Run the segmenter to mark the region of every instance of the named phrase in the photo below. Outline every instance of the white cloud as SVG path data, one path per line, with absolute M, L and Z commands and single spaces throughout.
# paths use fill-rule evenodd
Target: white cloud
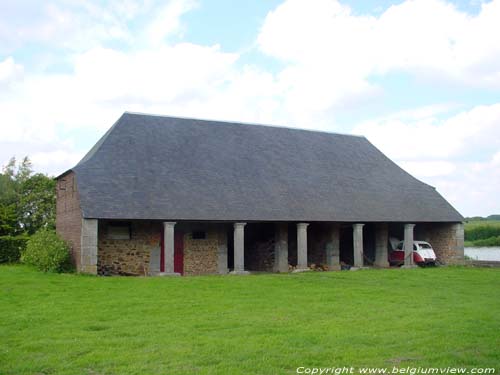
M 500 103 L 488 106 L 478 106 L 442 120 L 438 119 L 435 114 L 440 112 L 438 105 L 436 111 L 426 108 L 404 112 L 366 122 L 354 128 L 353 133 L 365 135 L 373 144 L 407 171 L 423 181 L 435 187 L 456 207 L 464 214 L 469 216 L 500 212 L 500 200 L 497 190 L 500 183 Z
M 488 106 L 477 106 L 470 110 L 461 112 L 445 120 L 440 120 L 430 111 L 428 116 L 418 116 L 413 118 L 406 116 L 403 112 L 400 116 L 392 115 L 384 118 L 367 121 L 357 126 L 352 130 L 356 134 L 364 134 L 376 145 L 386 152 L 389 156 L 398 160 L 409 161 L 419 161 L 463 157 L 473 154 L 491 153 L 500 147 L 500 103 Z
M 500 87 L 500 0 L 496 0 L 482 5 L 480 13 L 474 17 L 458 10 L 451 4 L 440 0 L 408 0 L 390 7 L 378 17 L 354 14 L 351 9 L 335 0 L 318 0 L 313 2 L 302 0 L 287 0 L 267 16 L 258 38 L 258 45 L 263 52 L 288 63 L 280 78 L 290 94 L 290 107 L 294 108 L 299 101 L 310 111 L 343 106 L 346 99 L 377 93 L 377 88 L 370 83 L 370 78 L 397 72 L 405 72 L 434 81 L 446 81 L 472 86 Z
M 90 1 L 68 2 L 63 0 L 47 1 L 25 0 L 27 1 L 8 1 L 0 3 L 0 52 L 11 52 L 29 44 L 35 44 L 77 51 L 81 51 L 108 40 L 125 39 L 131 38 L 125 22 L 128 18 L 147 8 L 146 4 L 140 7 L 140 2 L 131 0 L 125 1 L 112 0 L 105 6 L 100 1 Z
M 16 64 L 13 58 L 10 56 L 4 59 L 4 61 L 0 61 L 0 90 L 4 90 L 9 87 L 11 83 L 21 78 L 23 74 L 24 69 L 20 64 Z
M 197 6 L 197 2 L 194 0 L 172 0 L 156 12 L 156 14 L 154 18 L 147 28 L 145 34 L 148 40 L 147 41 L 153 45 L 158 45 L 165 41 L 166 38 L 171 35 L 181 31 L 181 26 L 180 17 Z

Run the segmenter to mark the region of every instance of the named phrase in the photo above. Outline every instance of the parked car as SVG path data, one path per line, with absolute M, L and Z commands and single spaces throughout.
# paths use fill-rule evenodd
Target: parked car
M 434 251 L 432 247 L 428 242 L 422 241 L 413 241 L 413 263 L 423 266 L 428 265 L 435 265 L 436 261 L 436 256 Z M 404 252 L 403 248 L 404 244 L 404 241 L 400 241 L 396 247 L 389 253 L 389 261 L 390 265 L 404 265 Z

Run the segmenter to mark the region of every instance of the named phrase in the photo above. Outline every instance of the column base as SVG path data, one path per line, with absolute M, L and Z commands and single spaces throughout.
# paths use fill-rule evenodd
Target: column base
M 218 274 L 222 275 L 225 275 L 229 273 L 229 270 L 227 269 L 223 269 L 225 270 L 220 270 L 219 269 Z
M 399 268 L 404 269 L 409 269 L 416 268 L 419 266 L 415 265 L 403 265 Z
M 234 270 L 228 273 L 231 275 L 249 275 L 250 273 L 249 271 L 241 270 Z
M 156 275 L 159 276 L 181 276 L 181 274 L 179 273 L 174 273 L 176 272 L 170 273 L 164 272 L 160 272 Z
M 293 270 L 292 273 L 297 273 L 306 272 L 313 271 L 309 268 L 297 268 Z
M 339 265 L 335 265 L 333 266 L 328 266 L 328 271 L 339 271 L 341 270 L 341 266 Z

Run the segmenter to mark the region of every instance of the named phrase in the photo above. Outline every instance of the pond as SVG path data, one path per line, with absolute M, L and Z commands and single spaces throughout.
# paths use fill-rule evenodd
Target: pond
M 500 247 L 465 247 L 464 251 L 465 255 L 473 259 L 479 260 L 494 261 L 500 261 Z

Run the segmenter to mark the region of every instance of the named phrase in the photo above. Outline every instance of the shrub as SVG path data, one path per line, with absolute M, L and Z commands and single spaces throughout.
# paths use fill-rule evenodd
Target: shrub
M 28 236 L 0 236 L 0 263 L 13 263 L 19 261 L 22 253 L 25 250 L 28 239 Z
M 486 222 L 482 223 L 471 223 L 465 226 L 465 241 L 472 241 L 488 239 L 488 238 L 500 236 L 500 223 L 496 222 Z
M 492 237 L 484 239 L 481 239 L 473 241 L 466 241 L 463 246 L 470 247 L 493 247 L 500 246 L 500 236 L 496 236 L 498 237 Z
M 28 241 L 27 246 L 21 257 L 21 262 L 34 266 L 38 269 L 45 272 L 60 272 L 69 271 L 71 268 L 69 248 L 65 241 L 60 238 L 53 230 L 41 229 L 32 236 Z

